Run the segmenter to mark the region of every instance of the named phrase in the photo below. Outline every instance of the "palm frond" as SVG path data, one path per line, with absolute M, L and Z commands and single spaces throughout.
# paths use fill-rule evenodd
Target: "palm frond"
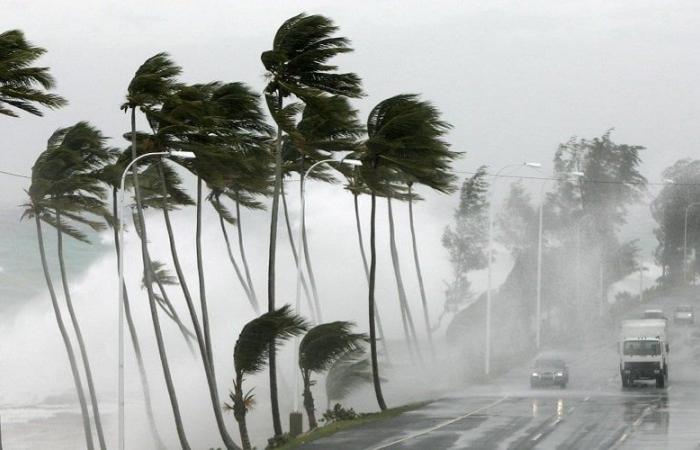
M 267 362 L 267 350 L 274 339 L 276 345 L 292 337 L 302 334 L 308 328 L 307 321 L 293 313 L 289 304 L 278 309 L 264 314 L 246 324 L 240 333 L 234 348 L 234 363 L 236 372 L 240 374 L 252 374 L 263 370 Z
M 351 322 L 337 321 L 318 325 L 308 331 L 299 344 L 299 365 L 301 369 L 316 372 L 326 371 L 338 358 L 347 353 L 361 350 L 364 342 L 368 339 L 364 333 L 352 333 L 351 331 L 354 326 Z

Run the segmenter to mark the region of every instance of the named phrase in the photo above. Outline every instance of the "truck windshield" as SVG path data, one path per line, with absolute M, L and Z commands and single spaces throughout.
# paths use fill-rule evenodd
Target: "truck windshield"
M 624 342 L 623 354 L 628 355 L 636 355 L 647 356 L 656 355 L 660 354 L 660 345 L 659 341 L 653 340 L 630 340 Z

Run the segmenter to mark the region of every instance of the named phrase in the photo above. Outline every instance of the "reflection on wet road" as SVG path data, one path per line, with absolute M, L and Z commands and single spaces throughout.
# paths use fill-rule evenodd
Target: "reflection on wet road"
M 558 388 L 530 389 L 526 368 L 518 368 L 491 384 L 471 387 L 459 395 L 435 402 L 422 409 L 385 421 L 346 431 L 303 447 L 307 449 L 337 448 L 345 450 L 362 449 L 415 449 L 527 449 L 531 448 L 576 449 L 700 449 L 700 342 L 692 340 L 691 328 L 672 329 L 672 350 L 670 354 L 670 380 L 668 389 L 658 389 L 650 383 L 623 390 L 620 383 L 617 355 L 613 344 L 577 352 L 570 363 L 571 379 L 568 389 L 563 390 Z

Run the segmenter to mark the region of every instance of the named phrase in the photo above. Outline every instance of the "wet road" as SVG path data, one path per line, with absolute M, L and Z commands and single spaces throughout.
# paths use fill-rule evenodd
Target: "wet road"
M 395 418 L 346 431 L 308 445 L 303 449 L 411 449 L 420 450 L 457 449 L 527 449 L 531 448 L 580 449 L 700 449 L 700 338 L 693 339 L 692 332 L 700 327 L 672 327 L 668 389 L 657 389 L 650 383 L 623 390 L 620 383 L 617 354 L 613 343 L 571 353 L 569 361 L 571 379 L 567 389 L 553 388 L 529 389 L 528 366 L 518 368 L 487 385 L 474 386 L 457 395 L 437 401 L 423 408 Z

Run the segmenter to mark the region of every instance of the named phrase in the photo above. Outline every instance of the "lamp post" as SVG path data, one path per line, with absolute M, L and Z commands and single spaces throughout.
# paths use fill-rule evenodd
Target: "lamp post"
M 494 189 L 496 180 L 501 173 L 508 168 L 521 167 L 539 168 L 542 164 L 531 162 L 527 162 L 520 164 L 510 164 L 503 167 L 493 175 L 493 179 L 491 188 L 488 214 L 489 226 L 488 264 L 488 280 L 487 293 L 486 312 L 485 363 L 484 367 L 485 375 L 489 375 L 490 371 L 491 347 L 491 302 L 492 280 L 492 266 L 493 244 L 493 203 L 495 188 Z
M 687 265 L 687 243 L 688 221 L 688 214 L 690 209 L 694 206 L 700 205 L 700 202 L 689 203 L 685 210 L 684 223 L 684 230 L 683 253 L 683 266 L 684 284 L 687 283 L 687 274 L 688 270 Z
M 542 280 L 542 258 L 543 236 L 543 218 L 544 196 L 544 188 L 548 180 L 546 180 L 541 183 L 540 194 L 538 236 L 537 267 L 536 309 L 536 348 L 539 350 L 541 346 L 541 302 Z M 585 173 L 576 171 L 567 173 L 565 175 L 576 177 L 583 177 Z
M 123 212 L 125 192 L 124 188 L 126 176 L 133 165 L 143 158 L 154 156 L 159 156 L 176 157 L 186 159 L 191 159 L 195 157 L 194 153 L 186 151 L 165 151 L 161 152 L 152 152 L 141 155 L 134 159 L 127 165 L 122 174 L 120 182 L 120 191 L 119 204 L 117 209 L 118 239 L 118 275 L 119 279 L 118 324 L 118 433 L 119 449 L 124 450 L 125 446 L 125 427 L 124 388 L 125 384 L 124 369 L 124 262 L 123 253 L 124 255 L 123 237 Z
M 299 251 L 297 266 L 295 309 L 298 315 L 300 311 L 301 283 L 302 275 L 302 270 L 305 254 L 302 250 L 303 238 L 303 231 L 305 227 L 305 182 L 308 175 L 319 165 L 324 164 L 337 163 L 340 167 L 343 163 L 354 166 L 358 166 L 362 163 L 357 160 L 345 160 L 352 153 L 348 153 L 339 160 L 330 158 L 318 161 L 301 174 L 300 187 L 300 223 L 297 240 L 297 247 Z M 294 416 L 300 414 L 299 409 L 299 370 L 298 363 L 299 339 L 295 336 L 294 365 L 293 369 L 295 376 L 294 380 L 295 390 L 293 405 L 293 411 L 290 415 L 290 431 L 291 433 L 292 423 L 299 423 L 299 418 L 295 421 Z M 321 311 L 317 312 L 319 321 L 321 321 Z

